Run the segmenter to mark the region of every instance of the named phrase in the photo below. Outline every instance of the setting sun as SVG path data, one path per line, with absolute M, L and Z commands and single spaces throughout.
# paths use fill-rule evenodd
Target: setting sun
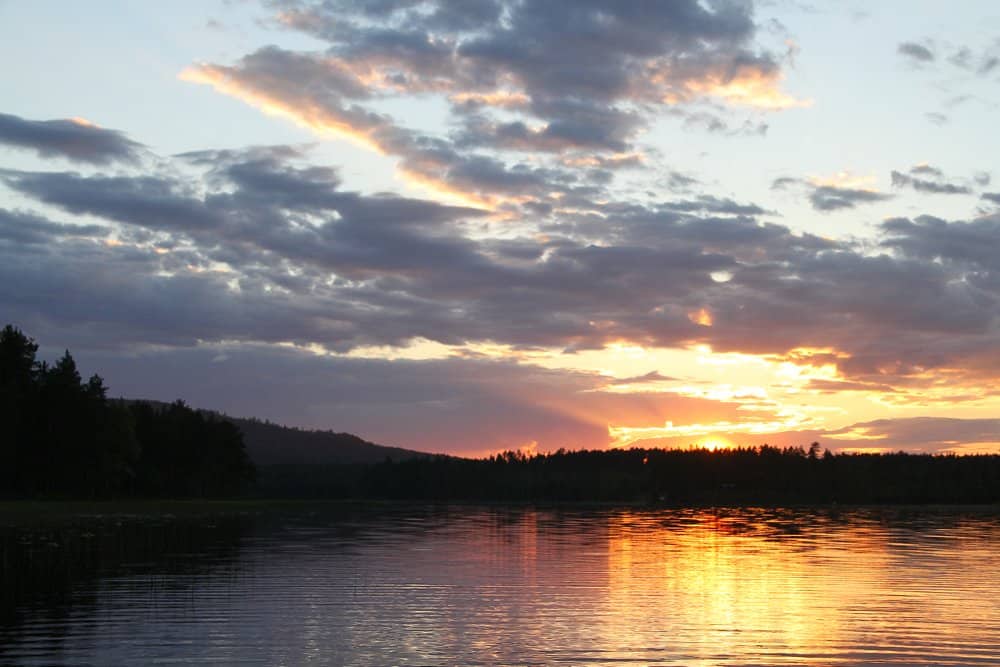
M 731 448 L 733 445 L 726 439 L 718 437 L 713 437 L 702 440 L 698 445 L 700 448 L 712 451 Z

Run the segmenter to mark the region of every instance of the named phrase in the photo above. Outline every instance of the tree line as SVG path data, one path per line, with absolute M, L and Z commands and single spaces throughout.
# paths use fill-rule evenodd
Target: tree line
M 255 478 L 255 468 L 245 451 L 242 435 L 234 424 L 189 408 L 180 401 L 164 406 L 109 399 L 102 377 L 94 375 L 84 382 L 69 351 L 54 363 L 37 360 L 37 343 L 9 324 L 0 333 L 0 496 L 17 498 L 203 497 L 236 495 L 246 490 Z
M 381 463 L 366 470 L 351 489 L 350 478 L 338 478 L 336 489 L 362 496 L 435 500 L 562 501 L 649 502 L 667 504 L 912 504 L 935 503 L 979 504 L 1000 502 L 1000 455 L 959 456 L 898 453 L 820 453 L 820 446 L 815 442 L 810 448 L 761 446 L 714 450 L 698 449 L 640 449 L 564 451 L 532 456 L 509 452 L 478 460 L 445 457 Z
M 261 466 L 259 491 L 262 495 L 333 498 L 371 498 L 426 501 L 573 502 L 621 502 L 671 505 L 908 504 L 1000 504 L 1000 455 L 960 456 L 898 453 L 833 453 L 814 442 L 810 447 L 751 446 L 711 451 L 704 449 L 639 449 L 561 451 L 533 456 L 509 451 L 479 460 L 440 456 L 398 461 L 388 459 L 375 465 Z

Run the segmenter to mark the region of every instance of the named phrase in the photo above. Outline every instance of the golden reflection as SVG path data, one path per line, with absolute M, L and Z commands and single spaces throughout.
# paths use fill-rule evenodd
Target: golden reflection
M 606 620 L 600 641 L 627 651 L 658 641 L 685 664 L 713 664 L 742 655 L 756 655 L 767 664 L 801 663 L 807 656 L 831 655 L 853 624 L 849 613 L 885 579 L 889 559 L 885 537 L 860 527 L 851 534 L 852 548 L 846 552 L 843 544 L 830 545 L 821 531 L 758 509 L 729 514 L 708 510 L 655 515 L 628 511 L 608 518 Z M 872 617 L 868 629 L 874 633 L 892 623 L 891 619 Z M 845 580 L 843 566 L 851 575 Z

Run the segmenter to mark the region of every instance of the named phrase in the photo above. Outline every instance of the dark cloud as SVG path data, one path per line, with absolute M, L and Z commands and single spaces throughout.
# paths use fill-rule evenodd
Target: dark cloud
M 978 53 L 970 47 L 964 46 L 957 49 L 948 57 L 948 62 L 957 67 L 980 76 L 990 75 L 1000 64 L 1000 57 L 996 48 L 999 43 L 995 43 L 993 46 Z
M 810 202 L 814 209 L 821 211 L 830 211 L 855 208 L 859 204 L 878 202 L 891 199 L 892 195 L 869 190 L 822 185 L 815 187 L 809 195 Z
M 939 178 L 944 176 L 944 172 L 940 169 L 927 164 L 919 164 L 910 169 L 911 174 L 930 176 L 937 177 Z
M 35 172 L 0 170 L 0 179 L 12 190 L 75 214 L 87 214 L 156 229 L 173 230 L 193 230 L 210 228 L 221 224 L 221 218 L 195 198 L 184 192 L 182 183 L 152 176 L 85 176 L 72 172 Z
M 981 77 L 987 77 L 994 73 L 1000 65 L 1000 39 L 984 47 L 978 47 L 967 45 L 938 47 L 930 40 L 926 40 L 923 44 L 915 42 L 902 42 L 896 50 L 913 65 L 919 67 L 932 64 L 939 60 L 965 73 Z M 946 106 L 953 106 L 973 98 L 969 95 L 961 95 L 947 102 Z
M 909 187 L 919 192 L 931 194 L 971 194 L 972 190 L 970 187 L 940 180 L 941 172 L 937 170 L 932 175 L 939 178 L 934 180 L 919 178 L 894 170 L 891 172 L 892 186 L 898 188 Z M 911 170 L 911 173 L 931 173 Z M 919 166 L 913 169 L 920 169 Z
M 559 119 L 534 129 L 523 121 L 495 122 L 478 116 L 467 119 L 463 130 L 456 140 L 457 146 L 476 146 L 532 152 L 562 152 L 572 150 L 591 150 L 602 152 L 624 153 L 630 148 L 629 141 L 643 121 L 637 113 L 613 109 L 598 108 L 585 103 L 575 102 L 572 106 L 565 102 L 560 110 Z
M 912 42 L 903 42 L 898 45 L 897 50 L 900 54 L 908 59 L 912 62 L 921 63 L 926 63 L 933 62 L 936 58 L 935 54 L 928 47 L 918 43 Z
M 977 74 L 984 75 L 992 73 L 1000 64 L 1000 56 L 989 56 L 983 60 L 977 69 Z
M 760 215 L 767 212 L 756 204 L 742 204 L 727 198 L 721 198 L 710 195 L 702 195 L 693 200 L 670 202 L 663 205 L 663 209 L 672 211 L 691 212 L 699 212 L 721 214 L 751 216 Z
M 1000 419 L 961 419 L 937 417 L 915 417 L 917 418 L 884 419 L 858 423 L 845 428 L 827 432 L 826 443 L 843 448 L 876 448 L 888 450 L 898 450 L 919 451 L 929 453 L 957 453 L 984 448 L 1000 443 Z M 851 438 L 854 434 L 862 435 L 865 439 Z
M 986 217 L 969 222 L 950 222 L 931 216 L 920 216 L 913 220 L 905 218 L 894 218 L 883 222 L 881 226 L 887 237 L 881 242 L 883 246 L 893 248 L 911 257 L 927 260 L 946 260 L 970 267 L 977 271 L 990 270 L 1000 270 L 1000 255 L 996 252 L 1000 245 L 1000 217 Z
M 730 136 L 765 136 L 768 129 L 768 124 L 763 122 L 750 119 L 746 119 L 734 125 L 722 112 L 694 108 L 690 109 L 684 108 L 672 108 L 667 111 L 668 114 L 682 119 L 685 127 L 691 129 L 696 129 L 715 134 Z
M 1000 205 L 1000 192 L 992 193 L 987 192 L 981 194 L 981 199 L 988 201 L 994 204 Z
M 792 188 L 804 191 L 812 207 L 816 210 L 824 212 L 852 209 L 862 204 L 873 203 L 893 199 L 892 195 L 873 190 L 818 184 L 812 181 L 788 176 L 774 179 L 770 186 L 772 190 L 786 190 Z
M 100 128 L 85 121 L 74 119 L 44 120 L 29 120 L 13 115 L 0 113 L 0 144 L 30 150 L 45 158 L 60 157 L 77 162 L 99 165 L 106 165 L 113 162 L 135 163 L 140 159 L 143 149 L 142 145 L 129 139 L 122 132 Z
M 0 242 L 4 241 L 28 245 L 48 243 L 54 239 L 69 237 L 97 237 L 106 236 L 110 231 L 108 227 L 99 225 L 84 225 L 56 223 L 39 216 L 30 213 L 0 209 Z
M 700 185 L 700 181 L 695 177 L 676 171 L 671 171 L 666 180 L 666 184 L 667 188 L 673 191 L 686 191 L 696 185 Z

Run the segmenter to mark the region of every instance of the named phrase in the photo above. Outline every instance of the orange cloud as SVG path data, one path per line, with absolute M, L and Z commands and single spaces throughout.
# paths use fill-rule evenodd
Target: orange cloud
M 706 327 L 713 327 L 713 317 L 710 311 L 704 307 L 696 311 L 691 312 L 687 314 L 688 319 L 693 323 Z
M 72 122 L 82 127 L 97 128 L 98 126 L 94 123 L 82 117 L 75 116 L 68 119 Z
M 449 98 L 453 103 L 481 105 L 509 109 L 518 109 L 526 107 L 530 103 L 530 98 L 522 92 L 497 90 L 499 91 L 481 93 L 475 92 L 460 92 L 451 94 Z
M 740 67 L 733 73 L 721 67 L 698 76 L 691 76 L 672 67 L 657 63 L 650 66 L 648 75 L 638 80 L 636 86 L 650 87 L 645 90 L 636 90 L 638 96 L 649 96 L 648 90 L 659 91 L 659 102 L 674 105 L 702 97 L 714 97 L 733 105 L 773 111 L 799 107 L 808 107 L 813 104 L 813 100 L 796 98 L 782 91 L 780 87 L 784 75 L 777 69 L 767 69 L 747 65 Z
M 233 75 L 229 68 L 204 64 L 186 69 L 179 74 L 179 78 L 184 81 L 208 85 L 217 91 L 243 101 L 267 114 L 285 118 L 320 134 L 328 134 L 351 141 L 382 154 L 387 153 L 375 135 L 376 127 L 361 128 L 346 118 L 305 99 L 285 100 L 262 91 L 258 88 L 248 85 Z

